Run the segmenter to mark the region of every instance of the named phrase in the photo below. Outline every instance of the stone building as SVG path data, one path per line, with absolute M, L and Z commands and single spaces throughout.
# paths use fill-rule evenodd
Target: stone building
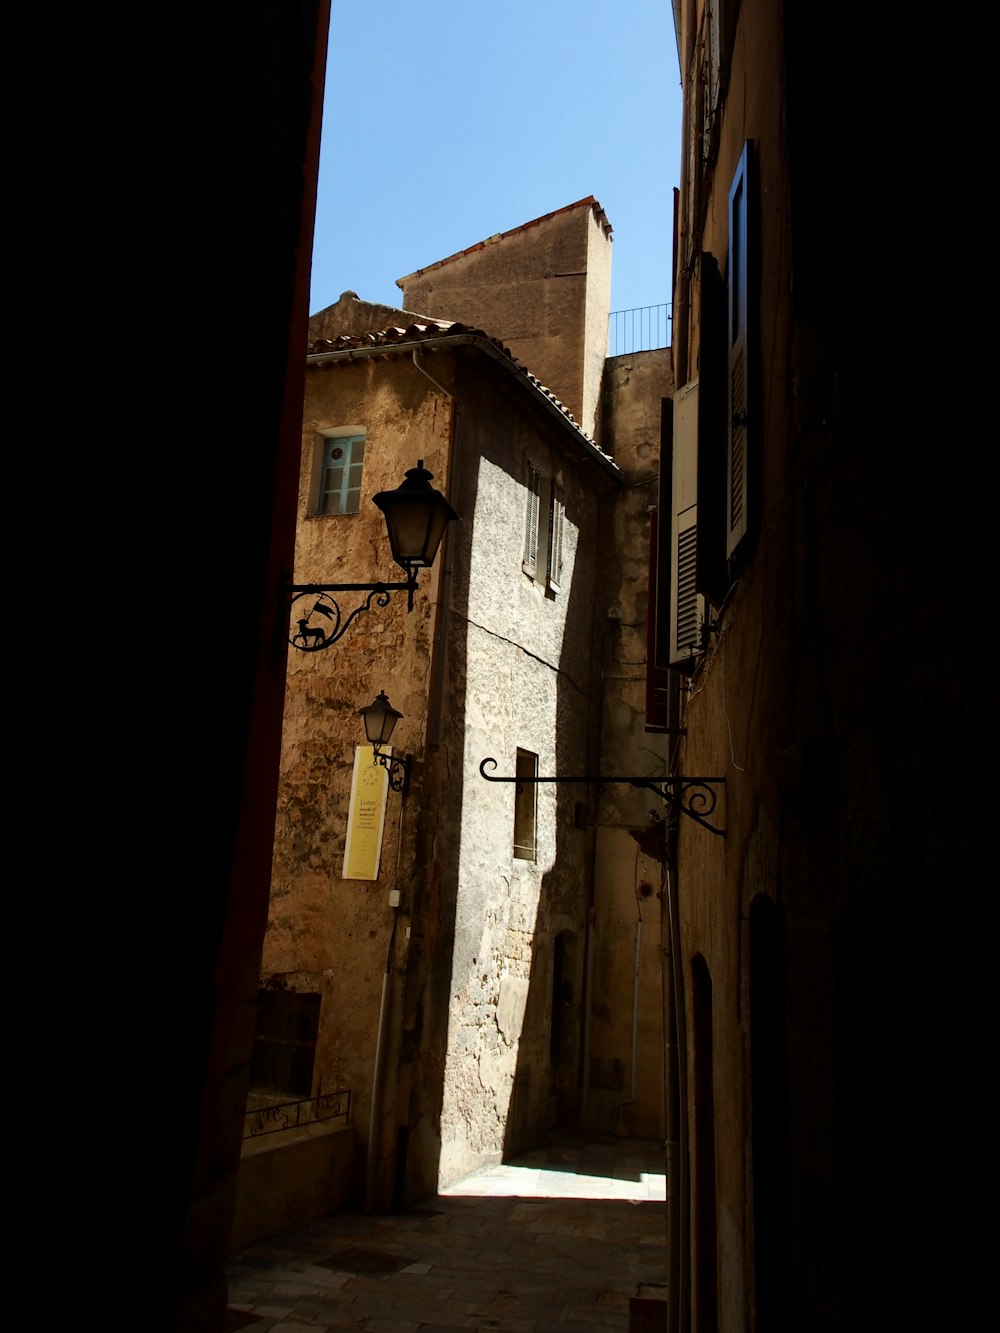
M 948 930 L 936 904 L 943 884 L 963 881 L 971 868 L 969 803 L 945 776 L 966 770 L 974 689 L 955 638 L 937 634 L 955 590 L 925 526 L 935 512 L 938 478 L 918 461 L 929 444 L 922 419 L 902 430 L 892 418 L 909 395 L 894 354 L 912 298 L 907 277 L 877 253 L 897 205 L 899 136 L 878 132 L 881 151 L 873 152 L 873 108 L 902 105 L 875 32 L 759 1 L 694 0 L 675 6 L 686 126 L 676 243 L 672 468 L 664 463 L 661 501 L 660 662 L 674 667 L 680 727 L 674 772 L 715 776 L 726 837 L 709 839 L 683 819 L 672 833 L 668 857 L 680 1039 L 674 1066 L 681 1185 L 670 1221 L 673 1329 L 848 1330 L 896 1325 L 939 1294 L 932 1274 L 911 1285 L 893 1271 L 888 1252 L 923 1253 L 919 1138 L 940 1103 L 924 1059 L 944 1013 L 928 998 L 927 931 Z M 960 1285 L 949 1279 L 948 1303 L 963 1300 Z
M 311 1010 L 309 1073 L 294 1086 L 255 1087 L 251 1106 L 293 1095 L 311 1100 L 349 1088 L 356 1157 L 350 1192 L 378 1209 L 412 1201 L 569 1123 L 660 1138 L 664 1128 L 660 865 L 629 834 L 650 828 L 651 793 L 592 784 L 488 782 L 491 777 L 663 773 L 667 754 L 658 726 L 647 734 L 646 644 L 649 509 L 656 492 L 662 407 L 670 388 L 668 349 L 608 361 L 602 402 L 581 365 L 606 346 L 610 256 L 595 250 L 594 229 L 609 252 L 611 231 L 597 203 L 588 199 L 470 252 L 463 282 L 477 293 L 476 255 L 493 283 L 509 243 L 513 276 L 495 316 L 521 329 L 516 293 L 532 308 L 556 250 L 578 248 L 574 301 L 559 307 L 567 348 L 550 348 L 550 364 L 592 415 L 616 456 L 594 444 L 564 405 L 562 384 L 546 387 L 481 326 L 372 305 L 349 293 L 314 318 L 306 384 L 295 582 L 304 583 L 390 579 L 383 520 L 370 497 L 393 486 L 420 458 L 460 516 L 410 615 L 402 598 L 363 612 L 337 645 L 290 654 L 270 917 L 262 963 L 261 1012 Z M 380 788 L 385 817 L 379 864 L 364 881 L 348 874 L 345 846 L 356 763 L 371 767 L 357 711 L 382 690 L 402 716 L 391 744 L 413 760 L 405 796 Z M 339 1180 L 328 1197 L 301 1197 L 298 1206 L 320 1212 L 342 1197 L 344 1171 L 331 1128 L 312 1127 L 247 1147 L 238 1238 L 288 1219 L 276 1175 L 265 1185 L 263 1156 L 318 1153 L 316 1138 L 327 1139 L 323 1169 Z M 311 597 L 292 641 L 330 624 Z M 332 452 L 337 456 L 335 513 L 323 499 Z M 446 297 L 475 317 L 457 282 Z M 600 308 L 601 342 L 590 313 Z
M 967 1095 L 967 1070 L 991 1067 L 976 1020 L 987 1008 L 969 985 L 992 971 L 979 957 L 985 856 L 973 855 L 972 727 L 988 735 L 996 697 L 975 654 L 989 609 L 966 575 L 989 568 L 969 472 L 944 455 L 976 453 L 961 431 L 963 397 L 933 386 L 954 416 L 942 432 L 928 428 L 924 367 L 937 367 L 963 312 L 942 298 L 967 252 L 920 227 L 920 210 L 960 197 L 953 185 L 938 194 L 925 126 L 930 95 L 921 61 L 908 81 L 898 12 L 867 9 L 860 24 L 822 7 L 679 0 L 674 6 L 686 113 L 674 314 L 680 452 L 696 398 L 712 412 L 710 347 L 712 256 L 732 292 L 730 189 L 747 152 L 749 345 L 748 524 L 731 554 L 706 553 L 675 702 L 685 730 L 677 771 L 722 774 L 723 842 L 680 820 L 674 847 L 666 830 L 679 1060 L 665 1052 L 678 1207 L 670 1214 L 671 1328 L 847 1330 L 898 1325 L 946 1286 L 944 1325 L 971 1326 L 980 1248 L 971 1233 L 968 1156 L 986 1141 L 972 1113 L 992 1101 Z M 165 269 L 156 304 L 161 346 L 176 349 L 168 393 L 123 418 L 143 421 L 143 446 L 112 453 L 146 469 L 133 519 L 118 496 L 87 510 L 86 550 L 100 527 L 110 535 L 99 564 L 121 573 L 127 547 L 134 604 L 156 602 L 160 625 L 193 630 L 161 635 L 122 705 L 120 672 L 95 710 L 94 753 L 108 747 L 108 719 L 121 709 L 123 738 L 157 699 L 155 760 L 115 809 L 123 911 L 133 911 L 138 864 L 166 965 L 150 968 L 144 943 L 115 997 L 144 1015 L 143 1048 L 166 1052 L 172 1127 L 140 1161 L 151 1234 L 168 1218 L 163 1264 L 170 1307 L 150 1322 L 187 1333 L 225 1326 L 225 1276 L 267 897 L 284 671 L 273 633 L 292 547 L 300 437 L 301 375 L 328 4 L 285 6 L 281 40 L 250 11 L 175 28 L 177 60 L 151 98 L 178 109 L 170 143 L 152 149 L 161 192 L 177 209 L 154 251 Z M 107 871 L 106 799 L 79 824 L 89 861 Z M 607 598 L 624 612 L 614 662 L 631 672 L 638 648 L 630 598 Z M 207 629 L 195 589 L 238 589 Z M 86 952 L 86 967 L 121 978 L 121 945 Z M 170 466 L 195 423 L 202 442 L 196 471 Z M 211 782 L 181 782 L 195 755 L 210 760 Z M 668 664 L 671 604 L 663 602 L 658 637 Z M 648 460 L 637 460 L 629 501 L 639 505 Z M 656 533 L 670 529 L 670 494 L 662 496 Z M 969 1193 L 943 1213 L 940 1186 Z M 122 609 L 117 579 L 105 614 Z
M 561 400 L 589 437 L 596 436 L 599 399 L 607 350 L 611 286 L 611 224 L 593 195 L 487 240 L 397 280 L 408 309 L 434 310 L 493 331 L 544 384 L 557 388 Z

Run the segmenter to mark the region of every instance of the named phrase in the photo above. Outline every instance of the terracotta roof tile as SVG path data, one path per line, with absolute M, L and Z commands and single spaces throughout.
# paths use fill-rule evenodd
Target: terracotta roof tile
M 482 330 L 459 322 L 429 320 L 425 322 L 414 323 L 405 328 L 393 326 L 380 331 L 357 335 L 341 335 L 332 339 L 318 339 L 308 345 L 307 355 L 314 365 L 322 363 L 317 360 L 327 354 L 356 350 L 366 352 L 382 347 L 389 349 L 396 345 L 409 344 L 437 339 L 464 336 L 489 343 L 510 362 L 512 368 L 551 403 L 576 430 L 589 447 L 614 466 L 613 460 L 586 435 L 572 414 L 553 393 L 523 366 L 516 359 L 505 345 Z

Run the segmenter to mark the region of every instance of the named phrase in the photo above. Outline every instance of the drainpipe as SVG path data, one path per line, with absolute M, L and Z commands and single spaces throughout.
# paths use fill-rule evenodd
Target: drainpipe
M 580 1123 L 585 1130 L 588 1125 L 589 1107 L 591 1012 L 592 1001 L 595 905 L 594 866 L 596 847 L 596 810 L 591 808 L 593 822 L 587 833 L 588 849 L 586 879 L 586 905 L 585 950 L 583 994 L 581 998 L 582 1018 L 582 1038 L 579 1076 L 581 1085 Z
M 668 1327 L 670 1333 L 684 1333 L 688 1328 L 689 1290 L 689 1266 L 684 1260 L 689 1253 L 688 1220 L 689 1181 L 687 1115 L 686 1028 L 683 989 L 683 957 L 681 944 L 677 870 L 678 816 L 668 816 L 664 878 L 667 918 L 667 958 L 665 962 L 665 1023 L 668 1046 L 666 1063 L 667 1127 L 667 1253 Z M 672 727 L 680 726 L 680 679 L 677 673 L 671 673 L 667 723 Z M 676 770 L 680 740 L 676 737 L 668 770 Z
M 402 839 L 403 798 L 401 796 L 397 832 L 395 887 L 390 893 L 390 906 L 392 910 L 392 925 L 383 976 L 374 1062 L 368 1142 L 364 1212 L 370 1213 L 374 1211 L 378 1163 L 381 1144 L 381 1127 L 383 1108 L 384 1071 L 386 1051 L 386 1037 L 391 1004 L 391 983 L 400 904 L 399 873 Z
M 637 1033 L 641 946 L 643 922 L 640 914 L 636 924 L 633 986 L 631 1076 L 631 1086 L 629 1102 L 634 1102 L 636 1097 Z
M 630 1094 L 620 1100 L 619 1124 L 616 1131 L 620 1137 L 627 1137 L 628 1131 L 624 1118 L 624 1106 L 635 1102 L 636 1096 L 637 1034 L 638 1018 L 641 945 L 643 923 L 640 911 L 636 924 L 634 956 L 630 1072 Z
M 389 896 L 393 916 L 382 986 L 374 1065 L 366 1170 L 365 1213 L 374 1211 L 377 1187 L 378 1164 L 381 1146 L 387 1036 L 391 1004 L 392 975 L 400 905 L 399 872 L 402 843 L 403 800 L 401 798 L 397 834 L 395 885 Z M 450 403 L 454 396 L 432 376 L 420 362 L 419 349 L 414 348 L 412 356 L 414 366 Z M 451 569 L 450 562 L 439 578 L 439 618 L 446 619 L 447 599 Z M 447 489 L 452 490 L 452 461 L 454 445 L 454 429 L 450 431 Z M 438 661 L 444 656 L 439 650 Z
M 668 1046 L 666 1063 L 667 1129 L 667 1326 L 670 1333 L 685 1333 L 689 1326 L 689 1180 L 687 1114 L 686 1028 L 683 989 L 683 956 L 681 947 L 677 859 L 677 817 L 668 818 L 664 889 L 666 894 L 669 975 L 665 979 L 665 1020 Z M 677 231 L 683 231 L 689 193 L 695 188 L 690 169 L 691 102 L 690 83 L 696 28 L 696 0 L 673 0 L 682 92 L 682 124 L 681 189 Z M 686 384 L 689 372 L 690 238 L 684 233 L 676 238 L 678 265 L 674 336 L 675 386 Z M 670 728 L 681 726 L 680 677 L 672 672 L 667 716 Z M 676 770 L 680 739 L 676 736 L 668 771 Z
M 419 356 L 419 349 L 414 348 L 412 354 L 413 363 L 418 370 L 422 374 L 430 381 L 432 385 L 450 401 L 453 399 L 453 394 L 436 380 L 421 363 Z
M 372 1081 L 372 1112 L 368 1130 L 368 1160 L 365 1172 L 364 1210 L 369 1214 L 375 1208 L 376 1184 L 381 1144 L 381 1119 L 383 1115 L 383 1093 L 385 1078 L 385 1036 L 387 1036 L 392 997 L 392 965 L 396 950 L 396 930 L 399 925 L 400 890 L 399 885 L 400 852 L 403 847 L 403 802 L 400 801 L 399 831 L 396 838 L 396 887 L 389 896 L 392 913 L 392 927 L 381 987 L 381 1003 L 379 1007 L 379 1027 L 375 1047 L 375 1074 Z M 432 684 L 428 699 L 428 749 L 437 739 L 435 729 L 440 720 L 440 693 L 443 686 L 444 647 L 448 621 L 448 590 L 451 586 L 452 567 L 448 554 L 448 538 L 445 534 L 441 560 L 443 564 L 437 586 L 437 653 L 431 664 Z M 449 423 L 447 491 L 451 493 L 455 484 L 453 469 L 455 454 L 455 411 Z M 413 349 L 413 365 L 451 404 L 455 398 L 420 362 L 420 348 Z
M 427 742 L 430 749 L 437 749 L 441 740 L 442 710 L 450 612 L 450 593 L 453 575 L 453 561 L 449 536 L 446 532 L 438 588 L 438 611 L 428 704 Z M 412 357 L 414 366 L 446 399 L 451 406 L 448 451 L 448 473 L 446 481 L 446 493 L 456 512 L 461 512 L 455 463 L 457 452 L 458 410 L 454 395 L 429 373 L 420 360 L 419 349 L 413 348 Z
M 429 758 L 440 749 L 449 637 L 451 590 L 453 584 L 456 535 L 445 533 L 438 563 L 437 608 L 433 629 L 425 727 L 425 752 Z M 447 454 L 447 475 L 442 489 L 458 513 L 461 508 L 456 460 L 458 451 L 459 413 L 455 394 L 438 381 L 422 364 L 419 348 L 413 348 L 412 355 L 413 366 L 444 398 L 449 407 Z M 428 847 L 436 837 L 441 803 L 434 798 L 441 781 L 441 764 L 429 763 L 423 787 L 420 824 L 425 830 L 421 835 L 421 847 Z M 405 1109 L 405 1126 L 410 1126 L 426 1112 L 423 1089 L 427 1084 L 427 1060 L 433 1058 L 433 1041 L 430 1056 L 425 1053 L 419 1057 L 417 1087 L 411 1091 L 408 1105 Z M 421 996 L 425 993 L 428 979 L 427 964 L 419 961 L 415 974 L 407 978 L 409 992 L 415 985 Z M 418 884 L 416 875 L 413 887 L 415 895 L 420 885 L 426 887 L 430 857 L 422 857 L 423 865 Z M 406 1165 L 398 1160 L 401 1150 L 397 1154 L 396 1171 L 398 1177 Z M 424 910 L 415 901 L 410 914 Z M 443 1081 L 444 1061 L 442 1056 L 440 1074 Z M 434 1113 L 440 1115 L 439 1102 Z
M 666 1215 L 668 1326 L 670 1333 L 678 1333 L 684 1327 L 680 1315 L 681 1304 L 680 1265 L 681 1241 L 681 1169 L 682 1153 L 680 1125 L 681 1081 L 679 1075 L 679 1056 L 680 1026 L 677 1021 L 677 973 L 676 942 L 677 938 L 674 905 L 676 897 L 676 876 L 669 865 L 664 867 L 662 880 L 665 902 L 665 931 L 667 942 L 664 949 L 663 970 L 665 1035 L 667 1044 L 666 1057 L 666 1108 L 667 1112 L 666 1165 Z M 668 831 L 668 850 L 675 842 L 673 832 Z

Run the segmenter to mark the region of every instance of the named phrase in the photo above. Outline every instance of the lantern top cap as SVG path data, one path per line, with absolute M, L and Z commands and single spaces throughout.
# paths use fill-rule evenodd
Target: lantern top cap
M 403 716 L 399 711 L 393 708 L 384 691 L 380 691 L 373 703 L 358 710 L 358 714 L 363 719 L 368 741 L 373 744 L 384 744 L 388 742 L 396 724 Z
M 395 501 L 414 498 L 414 493 L 425 495 L 445 511 L 448 521 L 458 521 L 458 516 L 442 494 L 429 484 L 434 474 L 424 467 L 424 459 L 418 459 L 416 466 L 406 470 L 404 480 L 393 490 L 379 492 L 373 498 L 373 502 L 384 511 Z
M 443 495 L 429 484 L 432 475 L 419 459 L 416 467 L 408 469 L 402 483 L 394 490 L 380 492 L 373 497 L 373 503 L 382 510 L 385 516 L 387 531 L 394 560 L 411 575 L 416 569 L 432 565 L 448 522 L 457 520 L 458 516 Z

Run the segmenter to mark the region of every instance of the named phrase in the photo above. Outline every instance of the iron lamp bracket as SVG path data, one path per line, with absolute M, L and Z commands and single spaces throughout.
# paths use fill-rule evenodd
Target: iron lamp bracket
M 287 637 L 289 644 L 300 651 L 314 652 L 329 648 L 339 641 L 353 622 L 373 605 L 387 607 L 394 591 L 407 592 L 407 611 L 412 612 L 417 584 L 416 569 L 410 568 L 406 582 L 395 582 L 291 585 L 290 617 L 298 628 Z M 368 597 L 345 616 L 338 600 L 331 594 L 344 592 L 366 592 Z M 298 605 L 304 598 L 316 599 L 303 616 L 298 614 L 304 607 Z
M 373 747 L 375 764 L 383 766 L 388 772 L 389 785 L 392 790 L 405 797 L 408 792 L 413 758 L 408 754 L 400 758 L 384 754 L 377 745 Z
M 602 787 L 613 784 L 623 784 L 654 793 L 679 813 L 689 818 L 716 836 L 724 836 L 725 830 L 712 824 L 708 818 L 715 811 L 718 800 L 718 789 L 724 785 L 725 779 L 721 777 L 670 776 L 661 780 L 642 775 L 568 775 L 525 777 L 511 776 L 498 776 L 486 770 L 488 765 L 492 770 L 498 766 L 494 758 L 485 758 L 480 765 L 481 776 L 491 782 L 515 783 L 520 787 L 524 783 L 587 784 Z

